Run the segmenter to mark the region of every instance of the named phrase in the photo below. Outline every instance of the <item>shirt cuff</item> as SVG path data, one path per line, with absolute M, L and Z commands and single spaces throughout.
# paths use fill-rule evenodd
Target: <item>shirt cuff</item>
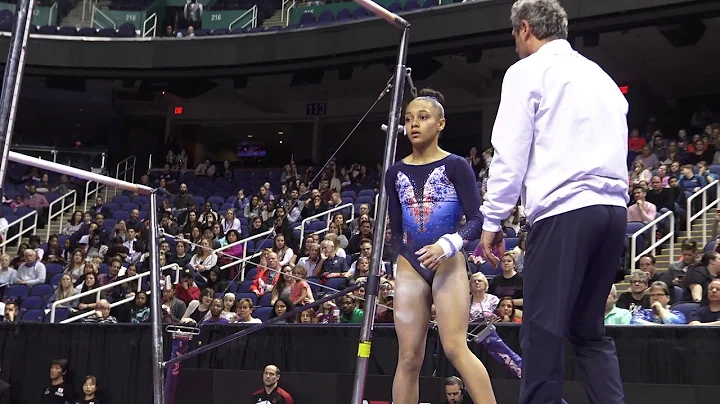
M 457 233 L 452 234 L 447 234 L 442 236 L 436 243 L 441 246 L 445 255 L 449 257 L 453 256 L 462 248 L 464 243 L 462 237 Z
M 492 221 L 486 218 L 485 219 L 482 228 L 483 230 L 492 233 L 502 232 L 502 228 L 499 222 Z

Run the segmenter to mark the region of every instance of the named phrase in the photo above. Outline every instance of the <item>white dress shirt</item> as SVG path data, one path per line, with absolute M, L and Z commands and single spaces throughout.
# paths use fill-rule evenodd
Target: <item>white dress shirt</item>
M 628 142 L 627 118 L 628 104 L 615 82 L 596 64 L 574 51 L 566 40 L 554 40 L 544 45 L 534 54 L 519 61 L 509 68 L 503 80 L 501 100 L 492 135 L 492 143 L 495 153 L 490 166 L 487 190 L 481 210 L 484 216 L 483 230 L 491 232 L 500 232 L 502 220 L 507 218 L 520 195 L 529 224 L 545 218 L 592 205 L 607 205 L 625 207 L 629 199 L 626 161 Z

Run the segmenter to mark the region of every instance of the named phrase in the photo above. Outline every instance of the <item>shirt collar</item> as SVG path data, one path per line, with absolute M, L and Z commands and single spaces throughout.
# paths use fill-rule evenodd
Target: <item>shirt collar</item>
M 536 53 L 536 54 L 540 53 L 545 54 L 543 53 L 553 54 L 568 53 L 573 52 L 573 48 L 567 40 L 563 39 L 557 39 L 549 42 L 540 47 Z

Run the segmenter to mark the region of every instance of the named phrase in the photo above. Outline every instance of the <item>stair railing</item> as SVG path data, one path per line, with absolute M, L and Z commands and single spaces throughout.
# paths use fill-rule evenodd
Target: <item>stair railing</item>
M 74 211 L 77 201 L 77 192 L 74 190 L 71 191 L 61 196 L 50 204 L 48 208 L 48 219 L 46 239 L 49 239 L 51 232 L 51 223 L 53 219 L 59 216 L 61 229 L 65 222 L 64 218 L 67 211 L 71 216 Z
M 4 254 L 7 246 L 12 242 L 16 240 L 16 244 L 19 246 L 23 237 L 27 232 L 30 235 L 34 234 L 37 227 L 38 216 L 36 210 L 34 210 L 29 213 L 17 219 L 9 224 L 7 228 L 3 229 L 3 239 L 0 245 L 0 249 Z M 8 237 L 8 234 L 17 224 L 18 230 L 16 234 Z M 33 223 L 25 228 L 25 220 L 33 217 Z
M 238 17 L 230 23 L 228 29 L 232 31 L 234 25 L 244 19 L 249 13 L 251 16 L 251 20 L 240 27 L 245 29 L 249 24 L 251 29 L 257 27 L 257 23 L 258 9 L 256 4 L 254 6 Z
M 274 228 L 238 241 L 220 248 L 213 251 L 213 253 L 221 252 L 237 245 L 242 244 L 243 248 L 243 257 L 220 267 L 221 270 L 223 270 L 236 265 L 242 264 L 240 281 L 245 281 L 245 266 L 248 261 L 262 254 L 260 249 L 248 257 L 248 242 L 257 239 L 266 239 L 274 232 Z
M 142 36 L 146 37 L 150 36 L 153 37 L 156 35 L 157 27 L 157 22 L 158 18 L 156 13 L 154 13 L 145 19 L 143 23 L 143 27 Z M 148 23 L 151 23 L 150 27 L 148 27 Z
M 281 12 L 281 22 L 286 22 L 286 27 L 288 24 L 285 20 L 289 21 L 289 12 L 288 15 L 287 19 L 286 16 L 286 11 L 295 6 L 295 0 L 284 0 L 282 1 Z
M 661 247 L 667 240 L 670 240 L 669 245 L 669 262 L 672 263 L 675 259 L 674 245 L 675 227 L 675 217 L 673 211 L 669 211 L 655 219 L 634 233 L 632 234 L 630 242 L 631 253 L 630 254 L 630 270 L 631 272 L 636 269 L 636 264 L 644 255 L 652 253 L 657 247 Z M 650 230 L 651 243 L 649 247 L 639 253 L 637 251 L 637 238 L 647 231 L 649 228 Z M 657 241 L 657 225 L 669 218 L 669 233 Z
M 285 25 L 288 26 L 290 21 L 290 10 L 296 6 L 296 1 L 294 0 L 292 0 L 291 4 L 290 4 L 286 7 L 284 12 L 283 14 L 285 17 Z M 283 6 L 284 8 L 285 4 L 283 4 Z
M 108 28 L 99 22 L 97 17 L 98 15 L 111 24 L 113 29 L 117 29 L 117 26 L 113 20 L 99 9 L 95 6 L 93 6 L 91 16 L 91 28 Z
M 306 224 L 312 222 L 316 220 L 321 220 L 322 216 L 327 216 L 325 219 L 326 223 L 326 227 L 317 231 L 316 231 L 311 234 L 322 234 L 328 231 L 329 226 L 333 216 L 337 212 L 341 212 L 343 209 L 350 208 L 350 217 L 348 223 L 354 220 L 354 203 L 348 203 L 333 208 L 326 211 L 309 217 L 304 219 L 299 226 L 297 226 L 293 229 L 297 230 L 299 229 L 301 233 L 300 237 L 301 243 L 304 242 L 305 236 L 305 232 Z
M 690 196 L 687 200 L 686 209 L 686 229 L 688 233 L 688 238 L 691 238 L 692 226 L 692 222 L 702 216 L 702 234 L 701 245 L 703 249 L 707 242 L 707 217 L 706 212 L 718 205 L 719 201 L 718 196 L 720 196 L 720 180 L 715 180 Z M 693 200 L 699 197 L 701 198 L 701 209 L 694 214 L 692 214 Z M 708 192 L 715 187 L 715 197 L 712 202 L 708 203 Z
M 48 24 L 49 26 L 53 26 L 58 25 L 57 16 L 58 18 L 58 4 L 56 1 L 50 8 L 48 16 Z M 55 20 L 53 20 L 53 15 L 55 15 Z

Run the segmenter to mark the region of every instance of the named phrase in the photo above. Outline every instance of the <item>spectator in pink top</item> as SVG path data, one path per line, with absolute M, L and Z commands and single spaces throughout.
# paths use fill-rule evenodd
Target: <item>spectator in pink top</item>
M 627 209 L 627 222 L 642 222 L 646 224 L 654 220 L 656 216 L 657 209 L 655 205 L 646 201 L 646 190 L 640 186 L 633 187 L 633 193 L 636 203 L 631 206 Z
M 487 261 L 487 258 L 484 253 L 482 248 L 482 244 L 479 243 L 472 254 L 468 258 L 469 261 L 474 263 L 480 265 Z M 492 252 L 498 258 L 502 256 L 502 254 L 498 248 L 494 248 Z M 502 251 L 505 252 L 505 239 L 503 239 L 502 244 Z

